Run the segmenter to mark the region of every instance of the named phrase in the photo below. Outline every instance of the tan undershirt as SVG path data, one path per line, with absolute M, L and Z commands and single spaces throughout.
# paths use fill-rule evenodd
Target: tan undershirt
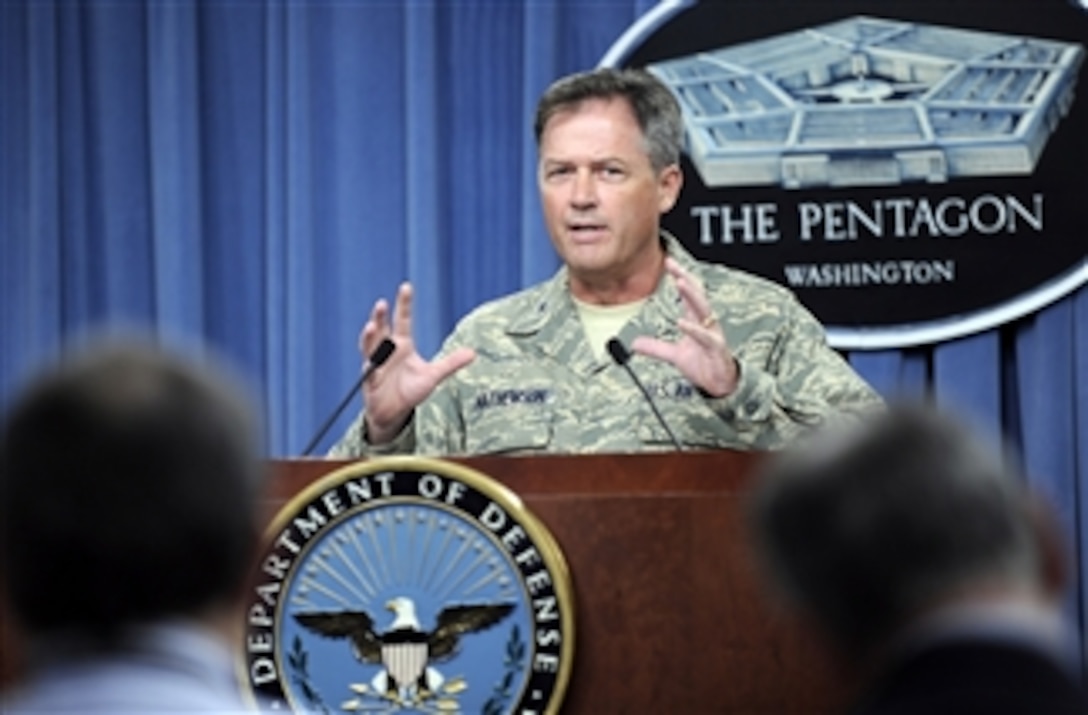
M 573 299 L 588 339 L 595 355 L 599 359 L 605 359 L 608 355 L 606 344 L 609 339 L 616 336 L 627 322 L 638 313 L 646 299 L 624 304 L 603 306 L 586 303 L 577 299 Z

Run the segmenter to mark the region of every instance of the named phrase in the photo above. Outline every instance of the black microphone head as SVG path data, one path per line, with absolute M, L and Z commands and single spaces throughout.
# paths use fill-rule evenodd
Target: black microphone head
M 617 364 L 622 366 L 626 364 L 630 358 L 630 353 L 619 339 L 612 337 L 606 342 L 606 347 L 612 358 Z
M 395 349 L 395 345 L 391 339 L 385 338 L 371 354 L 369 357 L 370 367 L 372 369 L 381 366 L 391 356 Z

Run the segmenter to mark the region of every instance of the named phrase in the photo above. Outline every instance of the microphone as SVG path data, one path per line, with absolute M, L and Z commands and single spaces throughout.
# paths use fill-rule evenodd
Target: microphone
M 303 456 L 308 456 L 317 445 L 354 396 L 361 388 L 366 379 L 371 375 L 373 371 L 385 363 L 395 350 L 395 345 L 390 338 L 385 338 L 369 356 L 367 365 L 359 377 L 348 391 L 339 405 L 311 440 L 303 452 Z
M 684 449 L 680 441 L 669 427 L 658 409 L 649 392 L 628 364 L 631 354 L 619 339 L 612 337 L 606 342 L 606 348 L 615 362 L 625 370 L 644 395 L 656 418 L 670 438 L 678 452 Z

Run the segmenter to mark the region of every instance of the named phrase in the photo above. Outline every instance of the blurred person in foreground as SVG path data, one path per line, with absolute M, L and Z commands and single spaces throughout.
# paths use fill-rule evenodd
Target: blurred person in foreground
M 0 702 L 2 713 L 79 712 L 83 713 L 236 712 L 252 709 L 236 675 L 236 647 L 241 641 L 244 616 L 239 609 L 259 535 L 256 506 L 261 474 L 253 410 L 230 378 L 212 366 L 199 366 L 127 337 L 86 348 L 39 377 L 13 404 L 0 430 L 0 577 L 14 618 L 25 674 Z
M 931 409 L 904 403 L 862 425 L 828 431 L 772 460 L 754 488 L 750 513 L 754 544 L 770 579 L 795 613 L 818 628 L 865 684 L 853 715 L 1068 715 L 1088 713 L 1088 701 L 1076 674 L 1072 625 L 1063 620 L 1062 604 L 1068 564 L 1059 529 L 1044 502 L 1030 493 L 1003 449 L 983 443 L 959 418 Z

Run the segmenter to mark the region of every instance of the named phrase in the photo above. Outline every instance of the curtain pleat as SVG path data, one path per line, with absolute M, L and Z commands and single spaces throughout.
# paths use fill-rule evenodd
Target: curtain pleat
M 1071 478 L 1066 478 L 1063 487 L 1075 495 L 1069 524 L 1073 546 L 1070 560 L 1074 571 L 1074 611 L 1080 627 L 1081 665 L 1088 672 L 1088 290 L 1082 289 L 1069 300 L 1073 306 L 1072 330 L 1074 386 L 1072 398 L 1074 409 L 1073 436 L 1074 440 L 1073 451 L 1064 455 L 1064 459 L 1071 461 L 1073 465 Z
M 441 106 L 442 88 L 437 80 L 440 75 L 440 22 L 438 6 L 419 3 L 406 8 L 403 51 L 405 68 L 405 133 L 408 139 L 405 148 L 405 175 L 402 189 L 406 198 L 406 251 L 407 275 L 412 276 L 414 291 L 413 327 L 427 340 L 418 345 L 423 354 L 432 354 L 438 349 L 437 336 L 453 317 L 450 310 L 452 294 L 447 268 L 451 252 L 444 252 L 443 217 L 446 208 L 442 202 L 441 179 L 445 149 L 443 138 L 449 138 L 446 122 L 453 108 Z
M 1088 403 L 1082 399 L 1088 379 L 1084 370 L 1084 316 L 1085 292 L 1083 288 L 1079 295 L 1060 302 L 1041 312 L 1027 323 L 1017 336 L 1016 348 L 1021 410 L 1021 443 L 1029 482 L 1033 488 L 1047 497 L 1056 508 L 1064 534 L 1075 546 L 1079 544 L 1079 558 L 1074 554 L 1073 592 L 1069 600 L 1069 610 L 1083 626 L 1085 622 L 1085 575 L 1088 568 L 1088 551 L 1084 549 L 1085 477 L 1088 466 L 1083 460 Z M 1088 663 L 1087 644 L 1082 636 L 1082 663 Z
M 956 409 L 977 423 L 978 428 L 995 437 L 1004 433 L 1002 422 L 1000 331 L 988 331 L 933 347 L 933 371 L 932 378 L 933 392 L 938 404 Z
M 536 104 L 540 95 L 555 78 L 560 76 L 559 21 L 555 3 L 526 3 L 522 21 L 521 31 L 524 37 L 524 51 L 521 57 L 521 89 L 517 97 L 524 138 L 520 143 L 519 191 L 515 197 L 519 207 L 517 231 L 516 235 L 521 237 L 521 251 L 518 274 L 520 285 L 532 285 L 552 275 L 559 266 L 559 262 L 543 224 L 543 217 L 540 209 L 536 176 L 536 146 L 532 128 Z
M 150 177 L 150 226 L 147 238 L 151 246 L 151 272 L 155 323 L 163 333 L 176 334 L 181 342 L 189 335 L 202 334 L 203 292 L 183 289 L 203 283 L 202 267 L 204 252 L 202 242 L 201 163 L 199 154 L 190 149 L 201 146 L 199 63 L 196 7 L 179 4 L 150 3 L 147 7 L 146 52 L 149 70 L 146 79 L 149 144 L 146 154 Z

